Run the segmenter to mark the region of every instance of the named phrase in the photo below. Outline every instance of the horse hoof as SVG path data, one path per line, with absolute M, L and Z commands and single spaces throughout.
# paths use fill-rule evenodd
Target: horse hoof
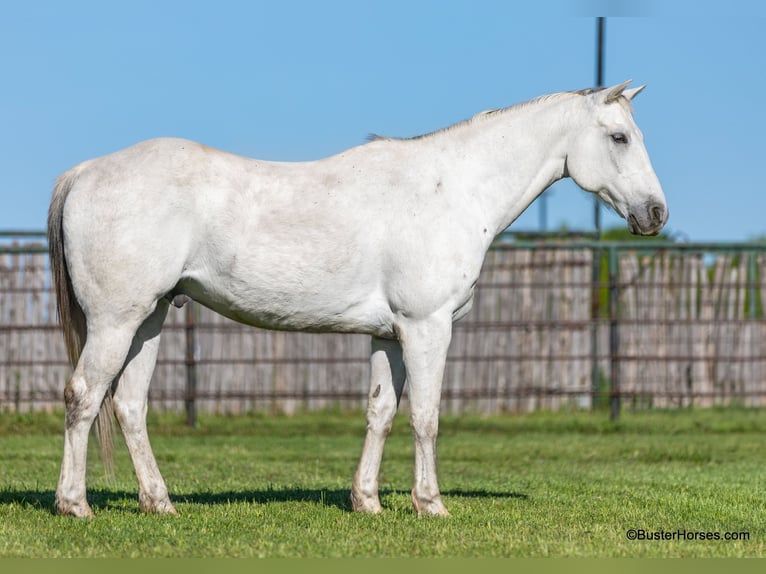
M 377 496 L 365 496 L 352 490 L 350 497 L 353 512 L 373 514 L 378 514 L 383 511 Z
M 413 493 L 412 500 L 413 508 L 419 516 L 436 516 L 447 517 L 450 515 L 446 508 L 442 502 L 440 496 L 433 498 L 419 500 Z
M 440 504 L 438 505 L 429 505 L 424 507 L 416 508 L 417 516 L 430 516 L 449 517 L 450 514 L 444 505 Z
M 178 513 L 171 502 L 167 499 L 154 501 L 147 499 L 140 499 L 140 508 L 142 512 L 149 514 L 158 514 L 178 516 Z
M 79 518 L 93 518 L 94 514 L 87 502 L 69 503 L 70 502 L 57 501 L 56 506 L 57 514 L 61 516 L 67 516 Z

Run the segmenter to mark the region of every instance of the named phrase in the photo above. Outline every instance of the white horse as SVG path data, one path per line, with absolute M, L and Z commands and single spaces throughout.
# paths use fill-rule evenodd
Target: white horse
M 57 180 L 49 212 L 48 235 L 60 316 L 74 372 L 65 389 L 66 418 L 63 460 L 56 496 L 58 513 L 83 517 L 93 515 L 86 498 L 86 456 L 89 431 L 100 409 L 112 403 L 136 470 L 142 511 L 176 513 L 150 447 L 146 426 L 147 395 L 168 304 L 186 296 L 236 321 L 271 329 L 371 334 L 371 371 L 366 440 L 350 494 L 355 511 L 379 512 L 378 477 L 384 443 L 407 380 L 415 451 L 412 503 L 419 514 L 447 515 L 437 483 L 436 450 L 441 385 L 452 325 L 469 311 L 483 260 L 494 237 L 506 228 L 552 183 L 569 175 L 582 188 L 596 194 L 626 219 L 632 233 L 656 235 L 669 217 L 665 199 L 632 116 L 631 100 L 643 87 L 628 90 L 628 82 L 611 88 L 553 94 L 505 109 L 490 111 L 440 131 L 409 139 L 379 138 L 318 162 L 282 163 L 247 159 L 180 139 L 156 139 L 76 166 Z

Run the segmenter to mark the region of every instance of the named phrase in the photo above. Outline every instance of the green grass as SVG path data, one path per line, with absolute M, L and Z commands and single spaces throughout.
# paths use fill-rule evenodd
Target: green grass
M 157 457 L 181 517 L 146 516 L 139 513 L 135 481 L 125 447 L 118 448 L 116 478 L 106 481 L 93 444 L 89 474 L 89 499 L 97 516 L 91 520 L 66 519 L 52 514 L 62 444 L 60 415 L 0 415 L 0 557 L 344 557 L 353 556 L 534 557 L 557 556 L 623 557 L 734 557 L 766 555 L 766 443 L 766 412 L 739 410 L 625 413 L 619 424 L 610 424 L 603 413 L 559 413 L 522 416 L 443 418 L 439 446 L 440 484 L 451 518 L 418 518 L 411 509 L 412 446 L 406 417 L 398 417 L 386 449 L 380 481 L 384 512 L 376 517 L 350 513 L 348 491 L 362 443 L 365 422 L 361 414 L 324 413 L 285 417 L 204 418 L 196 431 L 184 427 L 180 418 L 152 416 L 149 427 Z M 657 531 L 750 532 L 749 541 L 629 541 L 625 534 L 630 528 Z

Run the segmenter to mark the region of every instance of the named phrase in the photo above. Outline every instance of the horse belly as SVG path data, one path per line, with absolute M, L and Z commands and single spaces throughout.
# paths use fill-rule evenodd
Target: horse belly
M 365 288 L 361 285 L 349 287 L 338 281 L 327 281 L 315 276 L 311 278 L 267 273 L 263 272 L 257 277 L 236 277 L 228 273 L 183 280 L 179 285 L 179 291 L 222 315 L 242 323 L 268 329 L 315 332 L 361 333 L 384 337 L 392 337 L 394 317 L 382 294 L 373 288 Z

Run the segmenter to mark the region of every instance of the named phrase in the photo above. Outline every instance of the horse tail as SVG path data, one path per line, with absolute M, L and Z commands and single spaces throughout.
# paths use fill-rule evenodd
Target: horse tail
M 86 317 L 75 295 L 66 259 L 64 244 L 63 213 L 66 200 L 80 173 L 80 169 L 75 168 L 60 176 L 56 181 L 48 215 L 47 237 L 48 241 L 51 274 L 56 293 L 58 314 L 63 333 L 69 361 L 74 370 L 77 364 L 86 341 L 87 333 Z M 96 430 L 101 449 L 101 456 L 108 476 L 113 476 L 113 433 L 114 419 L 111 389 L 104 397 L 96 422 Z

